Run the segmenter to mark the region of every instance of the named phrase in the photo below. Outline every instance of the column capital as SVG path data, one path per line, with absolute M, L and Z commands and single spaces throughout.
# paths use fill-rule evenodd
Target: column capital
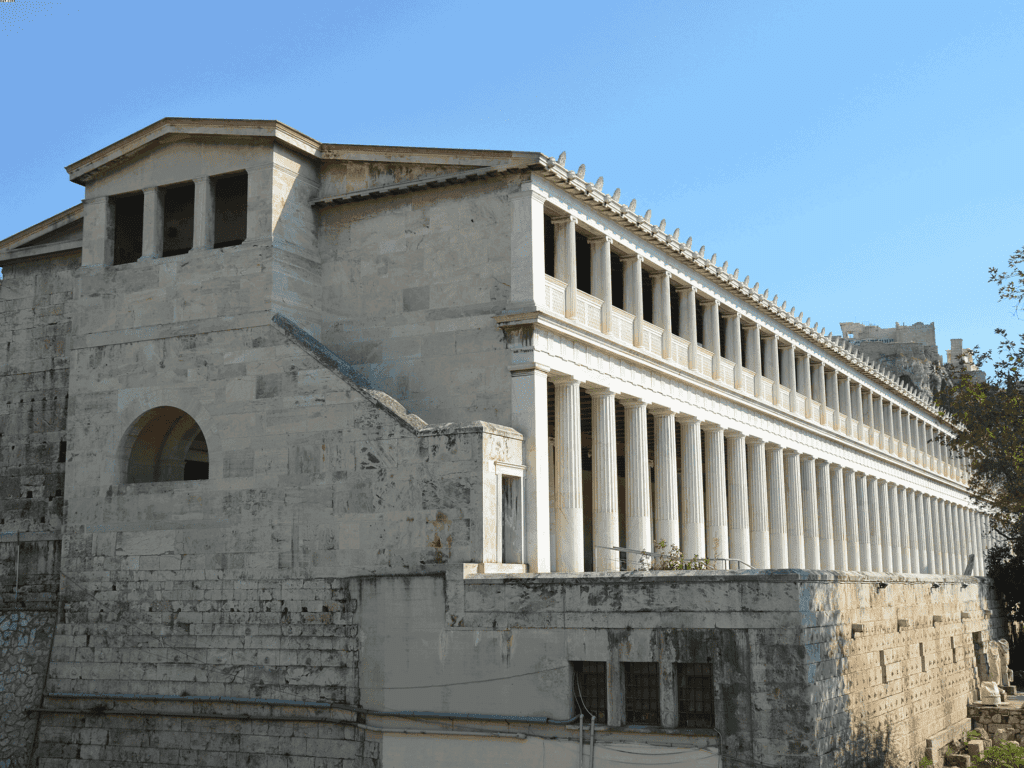
M 802 462 L 809 462 L 816 463 L 817 459 L 813 455 L 805 453 L 800 453 L 800 458 Z
M 657 416 L 674 416 L 676 412 L 669 407 L 657 404 L 652 404 L 648 406 L 648 412 Z
M 610 244 L 613 240 L 613 239 L 610 235 L 602 234 L 599 235 L 589 236 L 586 237 L 588 244 L 598 244 L 606 242 Z
M 792 456 L 794 455 L 799 456 L 801 451 L 791 448 L 787 447 L 783 447 L 782 449 L 785 456 Z
M 766 452 L 774 453 L 778 452 L 782 452 L 787 449 L 785 449 L 780 445 L 774 443 L 766 442 L 765 447 Z
M 607 387 L 601 386 L 594 386 L 586 385 L 586 392 L 592 396 L 605 397 L 611 396 L 612 397 L 616 396 L 616 392 Z
M 745 436 L 745 442 L 751 445 L 757 446 L 758 445 L 764 445 L 765 441 L 761 438 L 756 436 Z
M 582 383 L 579 379 L 569 374 L 556 372 L 548 374 L 548 377 L 551 382 L 557 386 L 562 386 Z
M 649 405 L 648 401 L 634 397 L 628 396 L 626 397 L 621 397 L 620 400 L 625 409 L 635 409 Z
M 739 438 L 744 439 L 747 437 L 743 433 L 736 429 L 726 428 L 725 431 L 725 436 L 728 438 L 735 439 Z
M 702 423 L 700 419 L 692 415 L 688 414 L 678 414 L 678 420 L 686 424 L 695 424 L 699 425 Z
M 712 422 L 705 421 L 701 424 L 703 431 L 711 433 L 720 432 L 724 433 L 725 429 L 722 425 Z
M 578 217 L 569 213 L 564 213 L 560 214 L 557 214 L 550 217 L 553 223 L 562 224 L 571 222 L 574 224 L 578 223 Z

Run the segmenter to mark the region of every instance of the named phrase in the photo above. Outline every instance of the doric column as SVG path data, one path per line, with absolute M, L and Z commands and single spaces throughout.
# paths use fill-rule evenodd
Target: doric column
M 642 346 L 643 301 L 642 292 L 642 263 L 639 255 L 633 254 L 622 259 L 624 270 L 624 300 L 625 310 L 634 316 L 633 331 L 633 346 Z
M 548 448 L 547 369 L 539 367 L 512 371 L 512 412 L 511 425 L 524 436 L 523 448 L 525 471 L 523 508 L 525 521 L 526 559 L 530 572 L 542 573 L 551 571 L 550 550 L 549 475 Z
M 954 564 L 951 522 L 946 510 L 946 506 L 944 500 L 936 498 L 934 503 L 941 527 L 941 532 L 944 554 L 944 560 L 945 572 L 948 574 L 955 574 Z
M 682 448 L 682 542 L 680 548 L 682 556 L 688 560 L 694 557 L 702 558 L 706 555 L 703 475 L 701 452 L 701 422 L 693 417 L 685 416 L 681 418 Z
M 986 561 L 987 551 L 986 543 L 984 537 L 984 517 L 981 512 L 972 509 L 974 516 L 974 521 L 976 544 L 977 560 L 977 575 L 982 576 L 987 575 L 987 565 Z
M 833 370 L 826 373 L 826 407 L 833 409 L 833 423 L 829 425 L 836 429 L 839 428 L 840 418 L 838 375 L 837 371 Z
M 751 565 L 757 569 L 767 569 L 771 567 L 770 524 L 765 445 L 764 440 L 752 437 L 747 440 L 749 448 L 747 454 L 748 496 L 751 524 Z
M 583 516 L 580 405 L 580 381 L 570 378 L 554 377 L 555 395 L 555 567 L 557 572 L 568 573 L 578 573 L 583 571 Z
M 142 254 L 140 260 L 147 260 L 161 258 L 163 250 L 163 226 L 164 222 L 163 199 L 163 191 L 156 187 L 151 187 L 144 190 L 143 229 L 143 241 Z
M 889 512 L 888 496 L 886 483 L 875 478 L 869 478 L 869 503 L 873 497 L 877 499 L 877 510 L 880 552 L 880 559 L 877 564 L 879 571 L 886 573 L 893 573 L 892 544 L 892 539 Z M 870 486 L 874 486 L 873 490 Z
M 846 523 L 847 557 L 848 569 L 852 571 L 861 571 L 868 570 L 863 565 L 860 540 L 860 518 L 857 500 L 857 484 L 855 472 L 849 469 L 843 469 L 844 506 Z
M 858 424 L 858 430 L 854 437 L 864 440 L 863 392 L 860 383 L 853 383 L 851 397 L 852 413 L 852 417 Z
M 907 430 L 906 435 L 909 448 L 908 453 L 908 459 L 916 464 L 920 462 L 919 454 L 918 435 L 916 417 L 908 412 L 907 417 Z
M 729 557 L 751 564 L 751 543 L 750 514 L 748 502 L 747 461 L 745 440 L 743 435 L 734 431 L 727 431 L 726 435 L 728 495 L 727 493 L 729 528 L 728 534 L 729 546 Z M 739 563 L 729 563 L 731 569 L 740 569 Z
M 888 499 L 888 508 L 890 524 L 892 559 L 892 572 L 897 573 L 903 573 L 909 570 L 904 561 L 905 542 L 907 537 L 906 521 L 900 513 L 896 484 L 890 483 L 885 483 Z
M 934 553 L 935 571 L 936 574 L 943 574 L 947 573 L 944 554 L 943 535 L 936 504 L 934 497 L 924 496 L 926 512 L 930 518 L 931 522 L 932 540 L 931 544 Z
M 956 509 L 962 532 L 963 547 L 962 554 L 962 563 L 965 570 L 969 554 L 973 551 L 971 548 L 971 534 L 969 526 L 969 520 L 968 511 L 961 505 L 956 505 Z M 977 570 L 975 566 L 975 574 Z
M 826 461 L 818 460 L 813 466 L 816 473 L 816 488 L 817 496 L 816 500 L 819 540 L 819 567 L 823 570 L 835 570 L 835 544 L 833 528 L 829 465 Z
M 761 397 L 762 377 L 762 367 L 760 329 L 756 324 L 746 328 L 744 331 L 744 339 L 746 347 L 747 365 L 746 367 L 754 372 L 754 393 L 755 397 Z
M 804 568 L 804 542 L 800 458 L 798 453 L 787 448 L 784 452 L 785 472 L 786 502 L 787 515 L 786 519 L 788 547 L 788 568 Z
M 946 511 L 951 523 L 952 535 L 953 574 L 962 574 L 966 566 L 966 534 L 959 511 L 958 506 L 946 500 L 945 505 Z
M 721 426 L 704 423 L 706 459 L 707 463 L 706 468 L 705 489 L 706 501 L 705 509 L 707 553 L 709 558 L 721 558 L 728 557 L 729 546 L 728 541 L 728 530 L 729 526 L 726 487 L 725 455 L 724 450 L 724 431 Z M 713 567 L 718 568 L 721 564 L 715 563 Z
M 796 389 L 809 400 L 812 398 L 811 371 L 810 359 L 809 355 L 805 354 L 796 359 L 796 380 L 797 384 Z
M 688 353 L 689 359 L 688 364 L 691 369 L 696 369 L 698 364 L 697 351 L 698 344 L 697 335 L 697 324 L 696 315 L 697 309 L 696 294 L 692 286 L 684 286 L 679 289 L 680 303 L 680 328 L 682 337 L 688 341 L 689 346 Z
M 931 497 L 930 503 L 934 519 L 936 534 L 936 543 L 939 549 L 940 554 L 937 560 L 941 567 L 940 573 L 945 574 L 951 574 L 950 565 L 949 539 L 946 527 L 946 521 L 941 502 L 937 497 Z
M 797 392 L 795 348 L 791 345 L 782 350 L 782 369 L 781 373 L 783 385 L 790 389 L 790 410 L 796 413 L 796 400 L 795 393 Z
M 192 251 L 200 251 L 212 249 L 214 242 L 214 232 L 215 200 L 213 182 L 209 176 L 194 178 L 194 202 Z
M 906 486 L 899 486 L 897 490 L 898 508 L 901 521 L 903 571 L 907 573 L 921 573 L 920 564 L 920 555 L 918 545 L 918 536 L 915 513 L 908 503 Z
M 704 347 L 713 353 L 713 365 L 712 372 L 713 378 L 717 380 L 720 375 L 720 364 L 722 348 L 720 335 L 719 314 L 719 301 L 711 300 L 704 303 L 703 308 Z
M 944 527 L 947 539 L 948 563 L 948 573 L 955 575 L 962 574 L 962 568 L 960 564 L 959 539 L 957 535 L 956 521 L 952 511 L 952 506 L 949 501 L 939 500 L 939 509 L 944 521 Z
M 726 327 L 725 354 L 726 358 L 734 362 L 734 379 L 731 383 L 737 388 L 742 388 L 742 342 L 740 318 L 738 314 L 733 314 L 726 317 Z
M 781 396 L 779 387 L 781 382 L 780 375 L 780 357 L 778 343 L 778 337 L 772 333 L 765 341 L 766 346 L 765 355 L 765 376 L 770 380 L 773 394 L 772 400 L 775 405 L 779 405 Z
M 626 548 L 652 552 L 650 506 L 651 502 L 646 411 L 646 402 L 634 399 L 623 400 L 625 413 L 626 489 Z M 637 556 L 631 553 L 627 559 L 632 570 L 639 564 Z
M 821 566 L 819 549 L 821 545 L 817 504 L 818 498 L 814 457 L 798 455 L 800 484 L 802 496 L 801 500 L 803 519 L 804 559 L 804 567 L 811 570 L 819 570 Z
M 838 571 L 850 570 L 849 561 L 848 533 L 846 520 L 845 493 L 844 476 L 842 467 L 836 464 L 828 464 L 830 480 L 831 502 L 832 513 L 834 549 L 833 568 Z
M 591 250 L 592 274 L 592 294 L 602 301 L 601 314 L 601 327 L 602 333 L 611 333 L 612 327 L 612 290 L 611 267 L 611 238 L 607 236 L 601 236 L 587 240 Z
M 913 496 L 918 526 L 919 546 L 921 557 L 921 567 L 923 573 L 933 574 L 937 572 L 935 568 L 934 553 L 932 549 L 932 529 L 930 512 L 926 510 L 924 495 L 914 490 Z
M 615 394 L 609 390 L 601 388 L 590 388 L 592 425 L 592 492 L 594 555 L 594 571 L 619 571 L 619 554 L 608 547 L 619 547 L 617 445 L 615 409 Z
M 770 534 L 770 563 L 772 569 L 783 569 L 789 567 L 788 552 L 786 502 L 783 451 L 781 446 L 770 444 L 765 446 L 767 475 L 767 488 Z
M 661 353 L 663 358 L 669 358 L 671 354 L 672 323 L 671 318 L 671 291 L 670 278 L 668 272 L 659 272 L 654 275 L 652 285 L 653 315 L 654 324 L 662 328 L 662 346 Z
M 870 572 L 878 570 L 874 562 L 874 552 L 877 540 L 877 519 L 872 523 L 872 511 L 869 505 L 867 476 L 861 473 L 857 473 L 856 480 L 857 515 L 860 551 L 860 570 Z
M 652 406 L 655 435 L 655 506 L 654 535 L 655 541 L 666 541 L 666 551 L 679 546 L 679 513 L 675 423 L 674 413 L 669 409 L 658 406 Z
M 575 317 L 576 311 L 576 298 L 577 276 L 575 228 L 577 222 L 576 218 L 572 216 L 552 217 L 555 233 L 555 277 L 566 283 L 565 296 L 565 317 Z

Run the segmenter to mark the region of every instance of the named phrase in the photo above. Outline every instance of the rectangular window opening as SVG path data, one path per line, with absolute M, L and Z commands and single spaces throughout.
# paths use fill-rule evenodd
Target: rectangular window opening
M 726 353 L 726 346 L 728 335 L 728 325 L 727 318 L 719 314 L 719 336 L 720 348 L 717 353 L 724 357 Z
M 247 173 L 238 174 L 214 179 L 214 248 L 228 247 L 240 244 L 245 240 L 247 228 Z
M 747 329 L 741 326 L 740 333 L 740 363 L 743 368 L 750 369 L 749 362 L 749 354 L 748 345 L 746 342 L 748 335 Z
M 653 323 L 653 280 L 651 274 L 641 268 L 642 318 L 645 322 Z
M 632 662 L 622 664 L 625 681 L 625 718 L 627 724 L 660 726 L 660 680 L 658 662 Z
M 67 442 L 65 440 L 61 440 L 59 446 L 58 463 L 66 463 L 67 446 Z
M 681 336 L 681 330 L 680 315 L 681 311 L 680 307 L 681 303 L 678 299 L 678 294 L 672 289 L 669 294 L 670 298 L 670 309 L 669 311 L 671 323 L 671 333 L 677 336 Z
M 501 502 L 502 548 L 501 557 L 503 563 L 524 563 L 523 547 L 522 478 L 517 476 L 501 475 L 501 489 L 502 493 Z
M 607 724 L 607 666 L 605 662 L 583 661 L 572 662 L 573 670 L 573 687 L 574 715 L 584 714 L 584 722 L 589 721 L 592 716 L 596 718 L 596 723 Z
M 624 266 L 621 258 L 613 252 L 611 262 L 612 303 L 614 307 L 624 310 L 624 293 L 625 281 Z
M 704 327 L 704 308 L 703 303 L 699 299 L 695 299 L 696 305 L 695 319 L 696 321 L 696 336 L 698 345 L 706 349 Z
M 185 184 L 169 188 L 163 191 L 164 199 L 163 246 L 162 255 L 166 257 L 188 253 L 193 247 L 195 186 L 193 182 Z
M 137 262 L 142 254 L 144 197 L 142 193 L 138 193 L 114 199 L 114 265 L 127 264 Z
M 545 214 L 543 218 L 544 251 L 545 267 L 545 274 L 555 278 L 555 237 L 553 221 L 550 216 Z
M 712 663 L 677 663 L 677 676 L 679 728 L 714 728 L 714 685 Z
M 592 262 L 591 253 L 591 247 L 587 239 L 584 235 L 577 231 L 575 238 L 576 256 L 576 261 L 577 289 L 586 293 L 592 294 L 592 283 L 591 266 Z

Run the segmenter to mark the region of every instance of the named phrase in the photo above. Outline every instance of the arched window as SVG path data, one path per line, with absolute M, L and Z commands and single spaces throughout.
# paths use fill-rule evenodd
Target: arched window
M 188 414 L 178 408 L 164 406 L 150 410 L 137 419 L 128 432 L 124 445 L 124 477 L 126 483 L 158 482 L 209 479 L 209 459 L 206 440 L 197 422 Z

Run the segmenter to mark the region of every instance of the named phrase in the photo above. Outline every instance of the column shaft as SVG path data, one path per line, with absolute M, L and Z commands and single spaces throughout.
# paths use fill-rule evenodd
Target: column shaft
M 688 560 L 694 557 L 703 558 L 707 553 L 705 539 L 703 472 L 701 457 L 701 424 L 699 420 L 689 417 L 682 419 L 681 429 L 682 433 L 682 539 L 681 548 L 682 557 Z
M 819 548 L 821 544 L 817 503 L 818 497 L 815 468 L 815 461 L 813 457 L 796 455 L 796 460 L 799 466 L 798 475 L 800 480 L 803 536 L 804 549 L 803 554 L 804 567 L 810 570 L 817 570 L 821 568 Z
M 751 539 L 751 565 L 758 569 L 766 569 L 771 567 L 770 528 L 765 445 L 763 441 L 757 438 L 750 438 L 747 459 Z
M 918 547 L 918 535 L 916 521 L 916 516 L 908 504 L 906 487 L 900 486 L 898 490 L 899 510 L 901 521 L 901 530 L 905 532 L 903 540 L 903 560 L 904 572 L 911 573 L 921 573 L 920 564 L 920 555 Z
M 754 393 L 755 397 L 761 397 L 762 377 L 761 346 L 760 328 L 756 325 L 748 327 L 745 331 L 745 340 L 747 352 L 747 369 L 754 371 Z
M 877 513 L 879 528 L 880 560 L 877 569 L 885 573 L 893 573 L 892 540 L 889 512 L 888 495 L 885 482 L 873 478 L 869 481 L 869 485 L 874 485 L 874 490 L 869 489 L 869 500 L 874 496 L 877 500 Z
M 722 351 L 719 317 L 719 303 L 716 299 L 705 303 L 703 308 L 704 314 L 704 324 L 703 322 L 705 348 L 713 353 L 713 378 L 717 380 L 720 376 Z
M 626 487 L 626 548 L 652 552 L 650 476 L 649 472 L 646 403 L 628 399 L 624 404 L 625 413 Z M 631 570 L 639 566 L 639 556 L 630 552 L 627 559 Z
M 729 544 L 729 557 L 751 564 L 751 544 L 750 513 L 748 505 L 748 489 L 746 445 L 742 434 L 729 431 L 726 435 L 727 451 L 728 491 L 727 495 L 729 526 L 728 536 Z M 729 567 L 737 571 L 741 568 L 739 563 L 731 562 Z
M 194 180 L 194 193 L 193 236 L 192 251 L 212 250 L 214 242 L 215 200 L 213 182 L 210 177 L 199 177 Z
M 620 558 L 617 552 L 607 548 L 619 546 L 617 444 L 614 394 L 610 390 L 590 389 L 592 420 L 592 493 L 594 555 L 594 571 L 618 571 Z
M 845 493 L 844 474 L 840 465 L 830 464 L 829 468 L 832 509 L 834 551 L 834 568 L 838 571 L 852 570 L 849 564 L 849 533 L 847 529 L 847 517 L 845 503 Z
M 523 451 L 526 468 L 524 483 L 524 499 L 523 508 L 525 521 L 526 559 L 530 572 L 539 573 L 551 572 L 550 537 L 548 437 L 547 382 L 546 372 L 538 368 L 512 372 L 512 424 L 524 437 Z
M 612 329 L 612 290 L 611 267 L 611 241 L 609 237 L 604 236 L 588 240 L 591 249 L 592 269 L 592 293 L 602 301 L 601 314 L 601 327 L 602 333 L 610 333 Z
M 673 547 L 679 548 L 679 511 L 675 425 L 675 415 L 666 409 L 652 409 L 655 432 L 655 526 L 654 535 L 655 541 L 664 541 L 666 553 Z
M 697 366 L 697 346 L 698 348 L 696 314 L 697 310 L 695 290 L 688 285 L 680 289 L 680 307 L 681 315 L 680 322 L 682 335 L 689 343 L 689 367 L 694 370 Z
M 833 528 L 829 465 L 824 461 L 817 461 L 815 465 L 817 498 L 816 504 L 817 508 L 819 541 L 819 563 L 822 570 L 835 570 L 835 544 Z
M 671 288 L 669 275 L 665 272 L 655 274 L 653 280 L 652 291 L 654 324 L 662 328 L 662 346 L 661 353 L 663 358 L 669 358 L 671 354 L 671 339 L 672 333 L 671 310 Z
M 164 223 L 163 206 L 163 192 L 158 188 L 152 187 L 144 190 L 143 230 L 143 244 L 141 260 L 156 259 L 162 257 L 163 247 L 163 227 Z
M 889 512 L 892 553 L 892 568 L 894 573 L 905 573 L 908 569 L 904 559 L 905 542 L 907 537 L 906 522 L 900 513 L 896 484 L 886 483 L 889 505 Z
M 862 558 L 861 531 L 860 532 L 861 510 L 858 504 L 857 478 L 853 470 L 843 469 L 844 481 L 846 521 L 847 525 L 848 565 L 849 570 L 863 571 L 870 569 L 865 568 Z M 865 520 L 865 529 L 867 525 Z
M 766 445 L 767 488 L 770 532 L 770 565 L 772 569 L 783 569 L 789 567 L 788 553 L 787 524 L 784 459 L 782 446 L 774 445 Z
M 705 424 L 705 442 L 707 466 L 705 484 L 706 502 L 706 539 L 709 558 L 719 558 L 728 557 L 729 548 L 728 535 L 729 524 L 727 502 L 724 442 L 724 429 L 718 426 Z M 711 567 L 722 568 L 724 563 L 714 561 Z
M 878 570 L 874 562 L 874 551 L 877 540 L 877 519 L 872 523 L 872 511 L 869 505 L 867 476 L 859 473 L 856 478 L 856 485 L 858 528 L 860 549 L 860 570 L 870 572 Z M 877 506 L 874 511 L 877 515 Z
M 580 382 L 573 379 L 557 379 L 555 383 L 555 525 L 555 557 L 556 571 L 564 573 L 578 573 L 583 571 L 583 505 L 581 435 L 580 418 Z
M 914 498 L 917 511 L 919 538 L 923 538 L 920 545 L 922 560 L 922 571 L 931 574 L 937 573 L 933 549 L 932 523 L 930 510 L 926 509 L 926 502 L 923 494 L 914 491 Z
M 627 259 L 623 259 L 624 267 L 624 302 L 626 311 L 634 315 L 633 332 L 633 346 L 642 346 L 643 301 L 641 260 L 637 255 Z

